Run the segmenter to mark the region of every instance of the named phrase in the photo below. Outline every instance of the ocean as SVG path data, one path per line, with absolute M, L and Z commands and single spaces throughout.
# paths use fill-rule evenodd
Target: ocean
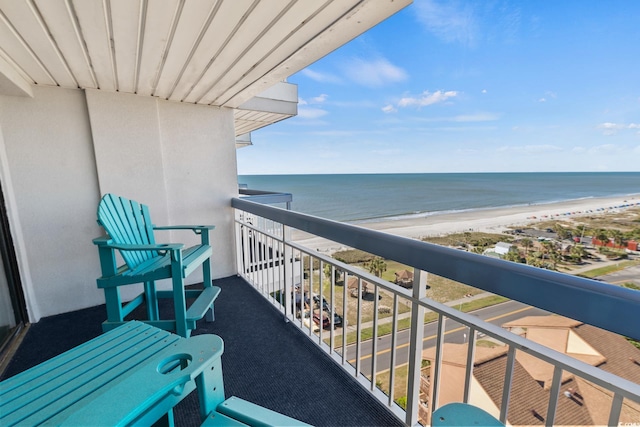
M 640 196 L 640 172 L 601 173 L 581 172 L 577 173 L 443 173 L 421 174 L 363 174 L 307 175 L 240 175 L 237 181 L 251 189 L 289 193 L 293 195 L 292 210 L 334 220 L 355 223 L 422 217 L 436 214 L 505 207 L 544 204 L 562 201 L 611 196 Z

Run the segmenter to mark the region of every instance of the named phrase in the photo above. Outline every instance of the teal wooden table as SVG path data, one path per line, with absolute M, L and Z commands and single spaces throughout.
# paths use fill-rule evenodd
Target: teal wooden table
M 298 421 L 237 398 L 225 399 L 221 357 L 223 350 L 223 340 L 215 335 L 201 335 L 185 338 L 144 323 L 135 321 L 127 323 L 77 347 L 0 383 L 0 426 L 58 425 L 83 426 L 151 425 L 158 421 L 173 426 L 173 407 L 197 388 L 201 422 L 211 425 L 301 425 Z

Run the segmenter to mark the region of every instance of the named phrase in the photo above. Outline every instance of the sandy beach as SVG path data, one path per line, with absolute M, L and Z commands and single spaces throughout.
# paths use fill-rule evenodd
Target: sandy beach
M 417 239 L 430 236 L 437 236 L 467 231 L 475 231 L 495 233 L 500 233 L 512 227 L 522 226 L 552 219 L 577 218 L 581 216 L 604 214 L 626 209 L 620 205 L 640 205 L 640 196 L 636 195 L 612 197 L 583 199 L 549 204 L 533 205 L 442 214 L 436 214 L 424 217 L 364 223 L 359 226 L 392 234 Z M 291 237 L 298 243 L 325 253 L 331 253 L 343 248 L 340 244 L 316 237 L 311 237 L 306 233 L 295 231 Z

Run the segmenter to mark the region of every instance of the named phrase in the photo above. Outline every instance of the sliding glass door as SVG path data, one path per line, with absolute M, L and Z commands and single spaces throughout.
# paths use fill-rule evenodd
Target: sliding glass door
M 22 291 L 13 242 L 10 231 L 9 222 L 6 209 L 5 199 L 0 186 L 0 256 L 1 260 L 0 265 L 0 352 L 4 352 L 11 340 L 21 328 L 27 320 L 26 308 Z

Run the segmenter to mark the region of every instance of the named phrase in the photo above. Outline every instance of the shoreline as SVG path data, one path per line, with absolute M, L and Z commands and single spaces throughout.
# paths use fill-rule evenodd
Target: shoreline
M 522 226 L 550 220 L 557 220 L 610 213 L 631 207 L 618 207 L 624 204 L 640 206 L 640 194 L 580 199 L 544 204 L 473 210 L 436 214 L 415 218 L 408 218 L 392 220 L 383 220 L 375 222 L 358 223 L 353 225 L 409 238 L 420 239 L 424 237 L 438 236 L 469 231 L 496 233 L 501 233 L 512 227 Z M 292 239 L 297 243 L 302 245 L 330 255 L 334 252 L 343 249 L 341 244 L 318 237 L 314 237 L 295 229 L 292 233 Z

